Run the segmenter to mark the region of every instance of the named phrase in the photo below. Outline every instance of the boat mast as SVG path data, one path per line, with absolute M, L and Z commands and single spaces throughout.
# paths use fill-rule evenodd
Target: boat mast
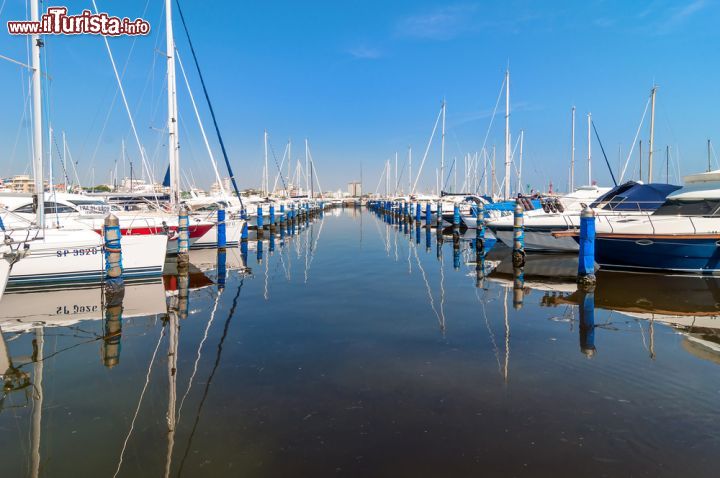
M 520 193 L 522 189 L 522 177 L 523 155 L 524 132 L 525 130 L 520 130 L 520 141 L 519 160 L 518 183 L 517 188 L 517 192 Z
M 268 166 L 268 135 L 267 130 L 264 130 L 264 163 L 263 184 L 262 186 L 265 196 L 269 195 L 268 188 L 269 190 L 269 183 L 268 179 L 269 175 Z
M 45 228 L 43 165 L 42 151 L 43 147 L 42 130 L 41 77 L 40 54 L 40 48 L 44 45 L 39 35 L 33 34 L 31 38 L 32 44 L 32 57 L 31 61 L 32 71 L 33 129 L 33 157 L 34 189 L 36 208 L 36 219 L 37 227 L 41 229 Z M 38 0 L 31 1 L 31 21 L 35 22 L 39 22 L 39 11 Z
M 707 141 L 707 153 L 708 163 L 708 167 L 707 171 L 710 172 L 711 170 L 711 141 L 709 138 Z
M 177 113 L 177 99 L 175 69 L 174 40 L 172 22 L 172 0 L 166 0 L 165 4 L 166 18 L 166 38 L 167 72 L 168 114 L 168 134 L 169 138 L 168 147 L 169 162 L 170 196 L 171 205 L 176 209 L 180 202 L 180 184 L 179 161 L 179 151 Z
M 443 183 L 445 179 L 444 178 L 445 141 L 446 110 L 446 102 L 443 98 L 442 107 L 442 124 L 441 147 L 441 156 L 440 179 L 438 193 L 441 196 L 441 191 L 444 186 Z
M 574 105 L 572 108 L 572 116 L 571 139 L 571 157 L 570 180 L 570 193 L 574 192 L 574 179 L 575 157 L 575 124 L 576 108 Z
M 591 134 L 592 114 L 588 113 L 587 117 L 588 121 L 587 126 L 587 135 L 588 157 L 588 185 L 591 186 L 592 184 L 592 173 L 591 162 L 592 164 L 591 155 Z
M 408 194 L 412 193 L 411 188 L 412 190 L 412 150 L 411 146 L 408 146 L 408 167 L 409 171 L 408 176 Z
M 653 86 L 651 93 L 651 116 L 650 127 L 649 150 L 648 183 L 652 183 L 653 175 L 653 160 L 654 138 L 655 111 L 655 100 L 657 87 Z
M 306 190 L 306 197 L 309 193 L 310 185 L 309 186 L 309 181 L 310 179 L 308 174 L 309 168 L 308 140 L 309 139 L 305 138 L 305 168 Z
M 505 76 L 506 100 L 505 129 L 505 170 L 504 193 L 505 199 L 510 199 L 510 183 L 511 163 L 510 154 L 511 156 L 510 145 L 510 77 L 509 68 L 507 68 Z
M 491 182 L 491 196 L 494 200 L 495 196 L 496 178 L 496 147 L 497 146 L 493 145 L 492 158 L 491 171 L 492 175 Z
M 397 196 L 398 194 L 398 154 L 399 153 L 395 152 L 395 172 L 394 183 L 395 187 L 394 188 L 394 195 Z

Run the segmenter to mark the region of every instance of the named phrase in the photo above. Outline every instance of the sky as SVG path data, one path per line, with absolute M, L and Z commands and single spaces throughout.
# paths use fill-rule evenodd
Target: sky
M 720 103 L 720 0 L 703 0 L 472 1 L 460 2 L 413 0 L 215 2 L 180 0 L 232 165 L 241 187 L 259 186 L 263 165 L 263 130 L 269 133 L 271 183 L 277 171 L 272 153 L 280 163 L 288 138 L 293 142 L 292 161 L 304 160 L 304 141 L 307 137 L 322 190 L 347 189 L 347 181 L 363 179 L 365 192 L 375 192 L 386 161 L 398 152 L 402 169 L 410 145 L 413 150 L 413 174 L 417 172 L 443 99 L 447 102 L 446 141 L 446 173 L 456 157 L 462 174 L 464 154 L 498 146 L 498 177 L 503 175 L 504 98 L 492 126 L 488 129 L 507 66 L 511 71 L 511 129 L 513 144 L 523 130 L 523 183 L 542 190 L 552 181 L 557 191 L 568 188 L 571 142 L 571 107 L 576 106 L 576 185 L 588 183 L 586 114 L 590 112 L 617 180 L 631 148 L 653 85 L 657 85 L 655 128 L 655 181 L 680 182 L 683 175 L 707 169 L 707 139 L 720 146 L 718 107 Z M 48 36 L 44 50 L 46 117 L 56 133 L 53 166 L 58 175 L 62 130 L 82 182 L 108 182 L 116 163 L 120 176 L 129 175 L 129 165 L 120 161 L 122 140 L 137 172 L 141 158 L 101 36 Z M 167 165 L 164 0 L 97 0 L 99 9 L 112 15 L 147 18 L 153 28 L 147 37 L 117 37 L 109 40 L 140 137 L 157 180 L 161 180 Z M 27 70 L 0 58 L 0 177 L 30 171 Z M 214 178 L 179 66 L 178 95 L 182 171 L 187 181 L 207 189 Z M 178 50 L 216 158 L 221 161 L 221 154 L 183 30 L 175 8 L 174 31 Z M 26 1 L 0 0 L 0 55 L 27 64 L 27 39 L 8 35 L 5 21 L 26 19 Z M 434 137 L 417 189 L 433 190 L 440 161 L 440 137 Z M 597 139 L 592 140 L 592 180 L 608 186 L 612 181 Z M 93 6 L 91 0 L 41 3 L 41 9 L 64 4 L 72 14 Z M 640 163 L 636 146 L 623 179 L 637 179 Z M 647 155 L 649 110 L 638 136 Z M 670 173 L 666 175 L 666 146 L 670 146 Z M 401 181 L 407 190 L 406 169 Z

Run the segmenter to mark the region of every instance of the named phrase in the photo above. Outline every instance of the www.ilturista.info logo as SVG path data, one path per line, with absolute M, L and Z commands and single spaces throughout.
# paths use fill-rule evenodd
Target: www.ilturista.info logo
M 110 36 L 133 35 L 147 35 L 150 31 L 150 24 L 146 20 L 139 18 L 132 20 L 127 17 L 123 18 L 111 16 L 106 13 L 93 13 L 89 10 L 83 10 L 81 14 L 68 16 L 66 7 L 49 7 L 46 13 L 42 15 L 40 21 L 7 21 L 8 33 L 15 35 L 27 35 L 46 34 L 65 35 L 92 34 Z

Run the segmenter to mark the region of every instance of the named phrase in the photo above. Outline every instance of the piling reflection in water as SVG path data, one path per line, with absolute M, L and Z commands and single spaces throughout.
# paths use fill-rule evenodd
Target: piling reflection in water
M 72 290 L 51 295 L 52 315 L 38 305 L 42 294 L 21 299 L 10 293 L 0 307 L 0 367 L 6 387 L 17 389 L 0 402 L 0 426 L 6 439 L 0 452 L 4 475 L 107 476 L 117 475 L 226 476 L 230 467 L 238 474 L 325 476 L 330 474 L 440 476 L 499 475 L 713 475 L 715 438 L 718 351 L 711 348 L 717 307 L 717 281 L 598 275 L 597 290 L 579 291 L 575 283 L 576 257 L 565 280 L 563 258 L 527 256 L 524 270 L 513 268 L 509 249 L 484 248 L 476 233 L 426 232 L 425 248 L 418 243 L 418 225 L 398 226 L 349 208 L 345 214 L 328 213 L 323 221 L 300 222 L 298 235 L 281 237 L 270 255 L 272 234 L 245 244 L 245 256 L 256 247 L 267 252 L 251 276 L 241 248 L 192 255 L 187 269 L 170 266 L 165 283 L 144 285 L 160 292 L 162 310 L 137 317 L 138 304 L 152 303 L 150 295 L 127 288 L 120 313 Z M 58 309 L 74 310 L 68 299 L 100 305 L 98 311 L 81 313 L 79 321 L 56 317 Z M 98 340 L 107 358 L 118 357 L 111 372 L 97 362 Z M 123 361 L 110 350 L 117 331 L 122 333 Z M 596 353 L 595 342 L 603 352 L 590 363 L 584 358 Z M 23 323 L 22 305 L 34 315 Z M 442 248 L 452 249 L 453 261 L 447 260 Z M 677 443 L 693 443 L 679 453 Z M 440 250 L 431 250 L 435 236 Z

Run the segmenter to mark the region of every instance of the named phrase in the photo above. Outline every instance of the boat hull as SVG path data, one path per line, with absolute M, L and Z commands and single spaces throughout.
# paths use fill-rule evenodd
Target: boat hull
M 10 273 L 6 290 L 32 290 L 42 287 L 67 287 L 78 284 L 102 283 L 105 275 L 105 262 L 102 237 L 90 230 L 84 231 L 47 230 L 44 237 L 28 241 L 29 248 L 26 255 L 14 264 Z M 123 236 L 121 242 L 123 257 L 123 277 L 127 282 L 162 276 L 165 255 L 167 250 L 167 237 L 163 234 L 153 235 Z M 15 240 L 23 239 L 18 235 Z
M 567 237 L 561 237 L 557 238 L 553 236 L 550 229 L 544 229 L 526 228 L 524 231 L 524 245 L 526 251 L 543 252 L 576 252 L 580 249 L 577 243 L 573 238 Z M 495 235 L 499 241 L 509 247 L 513 247 L 513 229 L 505 227 L 493 228 Z
M 720 248 L 716 239 L 710 238 L 691 238 L 687 236 L 675 238 L 639 237 L 631 238 L 598 236 L 595 243 L 595 260 L 603 269 L 645 271 L 649 272 L 666 271 L 682 273 L 705 274 L 720 274 Z

